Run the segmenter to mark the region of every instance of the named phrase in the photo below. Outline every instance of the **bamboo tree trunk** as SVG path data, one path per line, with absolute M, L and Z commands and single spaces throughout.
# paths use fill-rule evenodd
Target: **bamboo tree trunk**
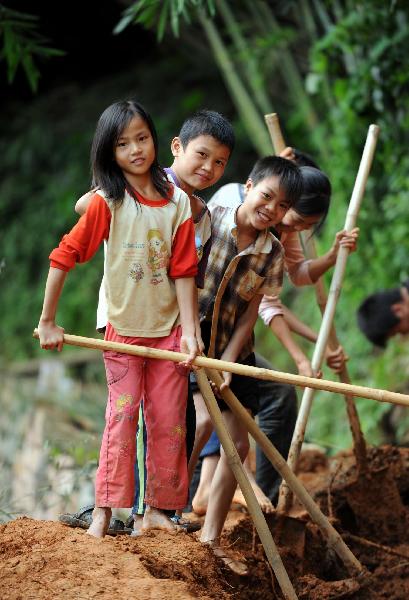
M 238 111 L 250 139 L 260 156 L 264 156 L 270 152 L 270 143 L 261 117 L 254 103 L 237 73 L 226 48 L 216 28 L 211 20 L 201 11 L 199 11 L 199 20 L 205 32 L 217 63 L 222 73 L 223 77 L 230 92 L 233 101 L 236 105 Z
M 305 88 L 304 82 L 291 52 L 288 49 L 284 48 L 279 50 L 280 61 L 276 64 L 289 90 L 290 94 L 299 105 L 304 116 L 306 123 L 312 134 L 317 134 L 317 127 L 319 122 L 318 117 L 315 111 Z M 257 2 L 268 32 L 279 32 L 280 28 L 271 9 L 266 2 Z
M 271 108 L 271 103 L 265 88 L 265 83 L 260 75 L 260 70 L 254 57 L 253 51 L 242 34 L 240 27 L 227 1 L 225 0 L 217 0 L 217 5 L 235 46 L 238 57 L 239 64 L 242 64 L 244 75 L 258 105 L 258 107 L 263 113 L 270 112 Z

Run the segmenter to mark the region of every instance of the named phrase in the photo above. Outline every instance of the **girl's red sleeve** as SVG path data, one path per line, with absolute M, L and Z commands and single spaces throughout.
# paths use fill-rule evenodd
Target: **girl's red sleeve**
M 196 277 L 198 269 L 197 253 L 195 246 L 195 235 L 193 219 L 190 217 L 180 224 L 174 237 L 172 248 L 172 255 L 170 259 L 169 270 L 169 276 L 174 279 L 179 278 Z
M 82 263 L 91 259 L 98 249 L 103 240 L 108 239 L 109 235 L 111 216 L 110 210 L 106 202 L 101 196 L 96 193 L 91 199 L 86 212 L 79 220 L 70 232 L 63 237 L 58 247 L 53 250 L 49 257 L 51 266 L 67 272 L 74 267 L 76 263 Z

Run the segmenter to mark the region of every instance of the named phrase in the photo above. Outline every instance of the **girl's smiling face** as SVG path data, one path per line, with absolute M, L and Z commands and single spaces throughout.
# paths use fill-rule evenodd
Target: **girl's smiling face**
M 153 139 L 147 124 L 139 115 L 135 115 L 121 133 L 116 143 L 114 150 L 114 158 L 121 170 L 132 185 L 132 179 L 137 178 L 147 173 L 155 159 L 155 151 Z

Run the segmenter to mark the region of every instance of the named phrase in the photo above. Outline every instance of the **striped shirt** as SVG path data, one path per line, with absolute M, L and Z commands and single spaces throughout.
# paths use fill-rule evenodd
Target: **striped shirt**
M 212 198 L 208 205 L 212 219 L 212 245 L 207 268 L 204 289 L 199 291 L 199 306 L 200 320 L 212 321 L 212 334 L 208 355 L 219 359 L 227 346 L 239 319 L 247 309 L 250 301 L 257 295 L 278 295 L 281 290 L 283 275 L 283 261 L 284 251 L 279 241 L 267 230 L 261 231 L 255 241 L 239 253 L 236 244 L 237 235 L 236 213 L 241 203 L 241 199 L 220 203 Z M 245 358 L 254 350 L 254 338 L 250 337 L 239 354 L 239 361 Z M 214 306 L 219 306 L 218 314 L 214 314 Z

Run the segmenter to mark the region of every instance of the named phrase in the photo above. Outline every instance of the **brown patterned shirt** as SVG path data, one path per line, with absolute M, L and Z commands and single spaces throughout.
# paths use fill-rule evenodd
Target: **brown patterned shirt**
M 211 357 L 220 358 L 231 338 L 238 320 L 246 310 L 250 301 L 257 295 L 279 295 L 282 286 L 284 259 L 284 251 L 281 244 L 267 229 L 260 232 L 255 242 L 239 253 L 236 243 L 237 230 L 236 213 L 242 202 L 239 198 L 221 202 L 212 199 L 208 205 L 212 220 L 212 246 L 207 266 L 204 289 L 199 291 L 199 308 L 200 320 L 212 320 L 212 337 L 208 353 Z M 252 336 L 243 347 L 238 358 L 243 360 L 254 350 L 254 337 Z

